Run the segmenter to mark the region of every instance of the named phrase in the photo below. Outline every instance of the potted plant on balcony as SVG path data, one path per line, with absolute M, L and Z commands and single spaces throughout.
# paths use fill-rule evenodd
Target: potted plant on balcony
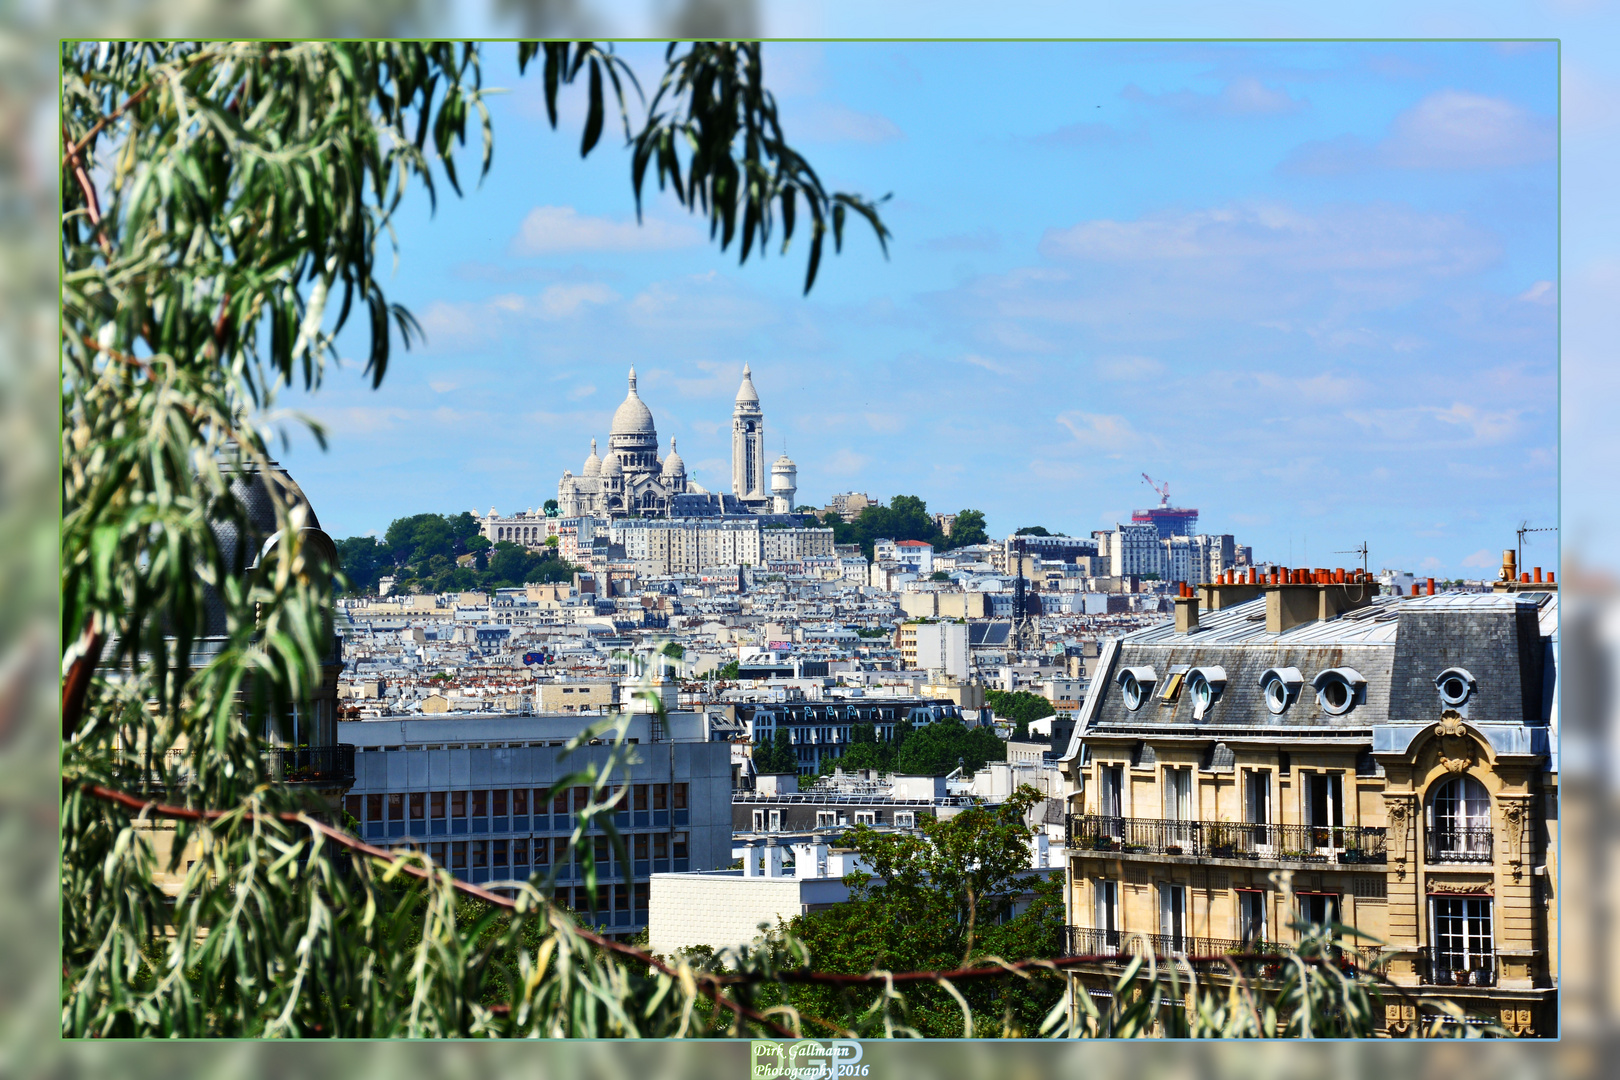
M 1123 851 L 1126 853 L 1145 853 L 1148 849 L 1147 844 L 1132 842 L 1127 842 L 1123 844 Z
M 1121 841 L 1117 838 L 1106 836 L 1094 836 L 1091 842 L 1093 850 L 1100 851 L 1119 851 L 1121 846 Z
M 1211 856 L 1218 858 L 1233 858 L 1236 854 L 1236 836 L 1227 819 L 1224 818 L 1219 822 L 1210 825 L 1207 835 Z
M 1165 844 L 1164 853 L 1170 855 L 1182 855 L 1184 850 L 1181 844 L 1173 842 Z

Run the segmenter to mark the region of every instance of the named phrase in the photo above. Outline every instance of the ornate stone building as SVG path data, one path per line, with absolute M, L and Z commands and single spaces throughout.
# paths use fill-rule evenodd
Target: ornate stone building
M 1506 593 L 1378 596 L 1379 586 L 1356 572 L 1296 571 L 1296 582 L 1241 580 L 1235 571 L 1177 601 L 1176 619 L 1108 642 L 1061 766 L 1070 782 L 1068 905 L 1071 954 L 1113 956 L 1142 950 L 1195 957 L 1288 952 L 1303 923 L 1341 922 L 1371 934 L 1378 944 L 1345 938 L 1343 951 L 1383 970 L 1401 991 L 1385 994 L 1384 1032 L 1418 1034 L 1444 998 L 1523 1036 L 1557 1034 L 1557 588 L 1525 583 Z M 1076 991 L 1105 995 L 1119 964 L 1100 962 L 1076 979 Z

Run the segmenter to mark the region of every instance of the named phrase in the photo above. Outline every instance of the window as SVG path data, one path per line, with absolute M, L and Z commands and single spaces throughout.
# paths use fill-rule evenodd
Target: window
M 1330 715 L 1345 715 L 1354 706 L 1358 689 L 1365 685 L 1365 679 L 1352 668 L 1334 668 L 1319 673 L 1313 682 L 1320 707 Z
M 345 800 L 345 810 L 348 815 L 358 821 L 364 821 L 364 796 L 356 795 L 348 795 Z
M 552 812 L 556 815 L 566 815 L 569 811 L 569 793 L 568 789 L 563 789 L 555 794 L 552 805 Z
M 1264 689 L 1265 702 L 1269 711 L 1273 714 L 1282 714 L 1286 709 L 1289 702 L 1289 690 L 1286 684 L 1282 679 L 1274 677 L 1266 682 Z
M 511 810 L 512 814 L 525 817 L 528 813 L 528 789 L 514 789 L 511 794 L 512 802 Z
M 493 791 L 492 796 L 493 807 L 492 810 L 494 816 L 499 817 L 506 817 L 508 804 L 508 792 L 505 788 Z
M 684 860 L 688 858 L 688 834 L 684 832 L 674 833 L 672 840 L 673 858 L 677 860 Z
M 859 825 L 864 824 L 870 825 L 875 824 L 875 813 L 870 811 L 864 812 L 857 811 L 854 815 L 855 824 Z
M 1122 699 L 1127 708 L 1132 711 L 1138 710 L 1151 690 L 1155 678 L 1152 668 L 1126 668 L 1120 672 L 1116 679 L 1121 689 Z
M 1174 705 L 1178 700 L 1182 688 L 1184 673 L 1173 673 L 1167 680 L 1161 696 L 1161 705 Z
M 1269 848 L 1273 842 L 1269 826 L 1271 814 L 1271 775 L 1268 771 L 1247 769 L 1244 772 L 1244 793 L 1245 819 L 1249 824 L 1260 827 L 1249 830 L 1251 844 L 1257 848 Z
M 409 816 L 412 821 L 424 820 L 426 815 L 426 800 L 425 793 L 419 792 L 409 793 Z
M 441 820 L 445 818 L 446 802 L 446 793 L 442 791 L 436 791 L 429 794 L 429 817 L 435 820 Z
M 1466 703 L 1475 687 L 1475 680 L 1467 670 L 1460 668 L 1449 668 L 1436 677 L 1435 684 L 1444 705 L 1457 708 Z
M 499 870 L 504 870 L 508 865 L 509 849 L 508 840 L 498 839 L 492 842 L 492 865 Z
M 404 817 L 404 798 L 402 793 L 388 793 L 386 797 L 388 820 L 392 822 L 403 821 Z
M 441 867 L 446 865 L 447 844 L 442 843 L 434 843 L 429 845 L 429 856 L 435 864 Z
M 1185 952 L 1187 947 L 1186 939 L 1187 925 L 1187 897 L 1185 886 L 1163 883 L 1159 885 L 1160 913 L 1160 933 L 1165 939 L 1164 947 L 1173 952 Z
M 515 867 L 522 868 L 528 866 L 528 838 L 517 838 L 512 841 L 512 862 Z
M 451 852 L 451 858 L 450 869 L 455 870 L 465 870 L 467 863 L 467 841 L 452 842 L 450 846 Z
M 1267 924 L 1265 908 L 1265 893 L 1259 890 L 1237 890 L 1238 908 L 1238 937 L 1246 945 L 1267 940 Z
M 672 808 L 675 810 L 684 810 L 688 808 L 688 783 L 678 783 L 673 785 L 673 791 Z
M 653 835 L 653 859 L 658 860 L 667 860 L 669 856 L 669 834 L 657 833 Z
M 816 811 L 816 828 L 832 827 L 837 825 L 837 813 L 834 811 Z
M 763 831 L 765 827 L 765 810 L 755 810 L 752 812 L 753 824 L 753 831 Z M 820 822 L 819 820 L 822 815 L 818 814 L 818 825 Z
M 1182 852 L 1191 853 L 1192 836 L 1194 827 L 1191 822 L 1192 816 L 1192 771 L 1190 767 L 1165 767 L 1163 775 L 1163 816 L 1167 822 L 1165 836 L 1167 854 L 1179 854 L 1170 848 L 1180 848 Z
M 1444 985 L 1492 985 L 1495 981 L 1491 902 L 1489 897 L 1457 896 L 1432 896 L 1430 900 L 1433 931 L 1431 982 Z
M 665 784 L 657 784 L 653 786 L 653 809 L 656 811 L 668 809 L 668 791 L 669 785 Z
M 638 862 L 646 861 L 649 857 L 649 839 L 648 834 L 642 833 L 634 835 L 632 839 L 633 855 L 634 860 Z
M 1111 836 L 1121 836 L 1123 828 L 1124 802 L 1123 765 L 1100 765 L 1099 770 L 1100 778 L 1099 799 L 1099 809 L 1106 820 L 1104 824 Z
M 1307 773 L 1305 789 L 1307 822 L 1311 830 L 1311 846 L 1316 849 L 1340 849 L 1344 848 L 1343 825 L 1343 796 L 1342 773 Z
M 895 814 L 895 826 L 898 828 L 912 828 L 916 827 L 916 816 L 914 811 L 897 811 Z
M 650 884 L 645 882 L 634 884 L 635 909 L 645 917 L 649 907 L 650 899 Z
M 379 793 L 365 795 L 367 809 L 366 820 L 373 822 L 379 822 L 384 820 L 383 810 L 384 802 L 384 796 Z
M 1430 858 L 1435 861 L 1490 861 L 1492 854 L 1491 804 L 1489 794 L 1478 780 L 1470 776 L 1457 776 L 1443 782 L 1437 789 L 1428 807 L 1429 828 L 1428 847 Z
M 1340 921 L 1340 899 L 1339 894 L 1302 892 L 1298 894 L 1299 915 L 1302 921 L 1312 924 L 1323 925 Z
M 466 818 L 467 796 L 466 791 L 451 791 L 450 796 L 450 817 L 455 818 Z
M 633 809 L 638 812 L 645 812 L 650 808 L 649 797 L 649 784 L 635 784 L 633 788 Z
M 487 867 L 488 850 L 487 843 L 482 840 L 473 840 L 471 844 L 471 865 L 473 869 L 483 869 Z
M 488 817 L 488 791 L 479 790 L 472 792 L 472 807 L 471 816 L 475 818 Z
M 1111 953 L 1118 949 L 1120 941 L 1118 882 L 1105 879 L 1096 879 L 1094 883 L 1094 925 L 1099 937 L 1100 952 Z
M 572 789 L 572 808 L 575 813 L 580 813 L 586 810 L 590 799 L 590 789 L 585 786 L 576 786 Z
M 768 827 L 769 831 L 779 831 L 782 827 L 782 811 L 773 809 L 768 812 Z

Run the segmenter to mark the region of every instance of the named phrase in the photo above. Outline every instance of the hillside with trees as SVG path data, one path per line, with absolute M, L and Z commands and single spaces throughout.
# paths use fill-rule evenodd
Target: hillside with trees
M 874 541 L 878 539 L 915 540 L 927 542 L 940 551 L 988 542 L 983 512 L 967 508 L 957 513 L 950 536 L 946 537 L 929 514 L 925 501 L 918 496 L 896 495 L 887 506 L 868 505 L 854 522 L 845 522 L 837 513 L 827 513 L 821 522 L 834 529 L 836 544 L 860 544 L 868 560 L 872 557 Z
M 506 540 L 492 544 L 479 530 L 473 515 L 465 511 L 459 515 L 419 514 L 394 520 L 381 539 L 370 536 L 349 537 L 336 543 L 347 592 L 355 594 L 375 594 L 381 576 L 395 577 L 394 591 L 431 593 L 512 588 L 527 584 L 570 581 L 576 568 L 556 554 L 555 543 L 538 553 Z

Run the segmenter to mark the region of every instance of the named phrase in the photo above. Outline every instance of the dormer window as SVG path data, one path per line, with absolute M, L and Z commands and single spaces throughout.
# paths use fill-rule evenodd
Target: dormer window
M 1194 708 L 1193 716 L 1195 720 L 1201 720 L 1215 699 L 1224 688 L 1227 676 L 1223 667 L 1212 666 L 1194 668 L 1187 674 L 1187 686 Z
M 1357 702 L 1357 698 L 1365 685 L 1365 679 L 1352 668 L 1334 668 L 1320 673 L 1313 682 L 1317 695 L 1318 703 L 1325 712 L 1337 716 L 1347 714 Z
M 1154 669 L 1150 667 L 1132 667 L 1122 669 L 1115 678 L 1121 689 L 1122 697 L 1127 709 L 1134 712 L 1139 709 L 1151 692 L 1156 680 Z
M 1275 715 L 1281 715 L 1297 696 L 1299 690 L 1303 683 L 1303 677 L 1297 668 L 1268 668 L 1261 676 L 1260 683 L 1268 710 Z
M 1443 703 L 1447 706 L 1454 708 L 1464 705 L 1471 696 L 1476 686 L 1475 679 L 1467 670 L 1459 667 L 1445 669 L 1434 681 Z

